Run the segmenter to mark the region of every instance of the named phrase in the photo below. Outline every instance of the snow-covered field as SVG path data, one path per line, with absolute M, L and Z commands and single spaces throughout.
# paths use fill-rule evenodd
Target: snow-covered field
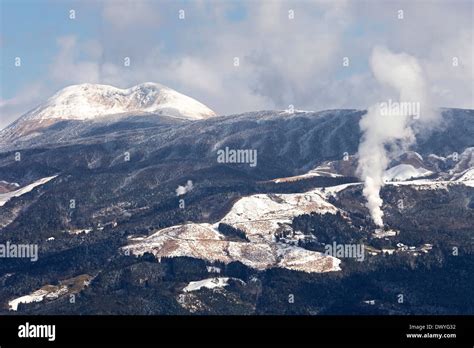
M 45 300 L 53 300 L 68 294 L 80 292 L 83 288 L 89 285 L 92 278 L 92 276 L 85 274 L 83 274 L 78 276 L 60 281 L 58 285 L 46 285 L 36 290 L 29 294 L 13 299 L 8 302 L 10 312 L 11 311 L 17 311 L 19 304 L 23 303 L 25 304 L 37 302 L 41 302 Z
M 313 212 L 321 214 L 328 213 L 334 214 L 340 210 L 328 202 L 329 197 L 351 186 L 362 185 L 362 183 L 351 183 L 311 190 L 305 193 L 287 194 L 257 194 L 241 198 L 221 220 L 212 225 L 208 223 L 193 223 L 174 226 L 160 230 L 147 237 L 129 238 L 129 244 L 123 250 L 139 256 L 149 251 L 157 257 L 169 257 L 188 256 L 211 261 L 220 261 L 226 263 L 237 261 L 256 269 L 263 269 L 278 267 L 308 272 L 323 272 L 340 270 L 340 260 L 323 254 L 280 242 L 275 241 L 275 233 L 284 230 L 294 233 L 294 238 L 300 237 L 297 231 L 292 231 L 291 222 L 294 217 Z M 433 179 L 405 180 L 409 178 L 429 175 L 428 171 L 416 170 L 412 165 L 399 165 L 392 168 L 390 179 L 396 181 L 388 181 L 385 185 L 409 185 L 421 190 L 447 189 L 451 185 L 462 185 L 473 186 L 473 180 L 444 181 Z M 225 223 L 243 231 L 250 242 L 229 240 L 217 230 L 219 223 Z M 470 179 L 471 172 L 467 172 L 465 178 Z
M 228 286 L 228 282 L 229 278 L 227 277 L 217 277 L 215 278 L 209 278 L 198 281 L 191 281 L 183 290 L 184 292 L 188 292 L 197 291 L 203 288 L 212 289 L 219 288 L 223 288 L 227 286 Z
M 17 183 L 10 183 L 6 181 L 2 180 L 0 180 L 0 184 L 3 185 L 11 186 L 15 187 L 19 187 L 21 186 Z
M 17 311 L 19 303 L 26 303 L 41 302 L 48 293 L 46 290 L 44 290 L 40 289 L 28 295 L 23 296 L 15 299 L 8 302 L 10 310 L 15 311 Z
M 417 168 L 409 164 L 400 164 L 385 171 L 384 177 L 384 181 L 401 181 L 411 179 L 419 178 L 429 176 L 434 173 L 421 167 Z
M 474 180 L 456 180 L 454 181 L 436 180 L 420 179 L 418 180 L 411 180 L 395 182 L 387 182 L 386 185 L 403 186 L 412 186 L 420 190 L 434 190 L 443 189 L 445 190 L 449 188 L 449 186 L 456 185 L 463 185 L 467 186 L 474 187 Z
M 81 229 L 68 230 L 67 233 L 72 234 L 80 234 L 82 233 L 87 234 L 89 233 L 94 229 L 90 228 L 79 228 Z
M 50 176 L 52 177 L 48 177 L 40 179 L 32 183 L 17 190 L 1 194 L 0 195 L 0 207 L 4 205 L 11 199 L 14 197 L 18 197 L 31 191 L 36 187 L 42 185 L 55 178 L 57 176 Z
M 141 255 L 147 252 L 151 252 L 157 257 L 170 257 L 187 256 L 212 261 L 220 261 L 226 263 L 239 261 L 248 266 L 259 270 L 275 267 L 279 267 L 308 272 L 324 272 L 340 270 L 340 259 L 317 252 L 307 250 L 296 246 L 275 242 L 274 233 L 280 228 L 289 228 L 292 218 L 299 215 L 312 212 L 322 213 L 336 213 L 338 209 L 323 199 L 318 189 L 304 193 L 296 194 L 278 194 L 272 195 L 260 194 L 242 198 L 235 204 L 227 215 L 220 221 L 244 231 L 249 241 L 229 241 L 217 229 L 219 222 L 213 225 L 206 223 L 194 223 L 169 227 L 158 231 L 147 237 L 130 238 L 129 245 L 122 249 L 136 255 Z
M 21 303 L 26 303 L 41 302 L 45 299 L 55 299 L 69 292 L 67 286 L 62 286 L 58 287 L 54 286 L 49 286 L 35 291 L 28 295 L 23 296 L 12 300 L 8 302 L 10 310 L 14 311 L 18 311 L 18 305 Z
M 317 167 L 304 174 L 289 177 L 274 179 L 275 180 L 271 180 L 276 183 L 289 182 L 296 181 L 304 179 L 308 179 L 314 177 L 330 177 L 334 178 L 338 177 L 342 177 L 342 175 L 335 173 L 333 169 L 330 166 L 329 164 L 325 164 Z
M 316 212 L 321 214 L 328 213 L 335 213 L 339 210 L 334 206 L 326 201 L 320 190 L 316 189 L 305 193 L 291 194 L 258 194 L 242 198 L 236 202 L 230 211 L 220 222 L 228 224 L 238 228 L 244 231 L 249 239 L 254 242 L 273 241 L 273 234 L 278 228 L 290 223 L 295 216 Z

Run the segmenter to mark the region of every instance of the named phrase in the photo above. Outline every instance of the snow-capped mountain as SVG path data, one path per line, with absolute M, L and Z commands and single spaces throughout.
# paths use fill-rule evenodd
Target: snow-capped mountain
M 26 113 L 11 125 L 3 130 L 0 135 L 4 137 L 21 136 L 33 134 L 38 130 L 45 128 L 59 121 L 66 120 L 86 120 L 90 121 L 99 120 L 106 116 L 122 114 L 123 115 L 135 115 L 158 114 L 166 116 L 195 120 L 208 118 L 216 115 L 212 110 L 203 104 L 168 87 L 155 83 L 148 82 L 126 89 L 122 89 L 107 85 L 95 84 L 80 84 L 67 87 L 59 91 L 51 97 L 43 104 Z
M 112 86 L 96 84 L 85 84 L 75 85 L 64 88 L 48 99 L 46 103 L 37 107 L 22 117 L 26 120 L 66 119 L 85 120 L 113 114 L 138 112 L 157 113 L 161 112 L 173 116 L 195 119 L 202 119 L 215 116 L 213 111 L 201 103 L 172 89 L 156 83 L 144 83 L 127 89 L 120 89 Z

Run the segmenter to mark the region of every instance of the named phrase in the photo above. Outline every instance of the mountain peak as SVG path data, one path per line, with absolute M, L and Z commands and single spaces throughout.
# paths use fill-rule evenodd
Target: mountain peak
M 150 82 L 146 82 L 127 89 L 123 89 L 108 85 L 87 83 L 68 86 L 58 91 L 44 103 L 26 113 L 9 126 L 0 132 L 0 137 L 4 141 L 19 137 L 32 136 L 42 129 L 46 128 L 55 123 L 64 120 L 95 121 L 107 116 L 120 114 L 130 116 L 137 115 L 158 114 L 171 117 L 194 120 L 205 119 L 216 116 L 211 109 L 194 99 L 161 84 Z
M 213 111 L 201 103 L 172 89 L 157 83 L 146 82 L 127 89 L 121 89 L 113 86 L 87 83 L 69 86 L 57 92 L 43 104 L 32 110 L 23 116 L 24 119 L 33 120 L 67 119 L 80 120 L 88 120 L 103 116 L 122 113 L 158 113 L 175 117 L 194 119 L 204 119 L 216 115 Z

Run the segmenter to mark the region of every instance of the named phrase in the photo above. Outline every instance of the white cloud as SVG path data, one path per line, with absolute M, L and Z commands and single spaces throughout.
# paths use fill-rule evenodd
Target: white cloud
M 146 81 L 159 82 L 199 100 L 221 114 L 239 113 L 252 110 L 281 109 L 293 104 L 296 108 L 318 110 L 328 108 L 364 108 L 380 100 L 386 91 L 378 87 L 369 69 L 369 58 L 373 47 L 381 44 L 394 51 L 405 52 L 415 57 L 425 72 L 428 86 L 438 105 L 473 108 L 473 60 L 472 53 L 473 31 L 470 14 L 473 6 L 471 1 L 459 1 L 456 6 L 437 0 L 426 2 L 395 1 L 379 3 L 374 1 L 361 2 L 339 1 L 332 2 L 256 1 L 227 2 L 217 1 L 158 2 L 148 1 L 105 1 L 101 7 L 103 19 L 102 29 L 93 40 L 84 40 L 74 36 L 63 36 L 58 39 L 59 50 L 44 81 L 50 94 L 69 84 L 85 82 L 100 82 L 124 88 Z M 186 19 L 182 21 L 177 18 L 179 8 L 186 9 Z M 350 59 L 350 67 L 343 68 L 341 59 L 347 55 Z M 124 56 L 131 56 L 131 67 L 123 67 Z M 455 69 L 451 65 L 453 56 L 459 57 L 460 65 Z M 228 14 L 242 8 L 241 16 L 236 19 Z M 399 8 L 404 10 L 404 20 L 396 19 Z M 233 67 L 233 57 L 240 57 L 240 67 Z M 295 14 L 294 21 L 287 18 L 290 8 Z
M 49 96 L 45 85 L 40 82 L 35 82 L 23 88 L 17 93 L 15 97 L 7 99 L 0 99 L 0 129 L 1 129 L 8 125 L 28 110 L 31 109 L 47 97 Z
M 55 80 L 65 84 L 90 83 L 96 83 L 100 82 L 100 54 L 101 50 L 99 42 L 89 41 L 82 45 L 79 44 L 77 38 L 74 36 L 64 36 L 58 38 L 57 41 L 59 48 L 59 52 L 50 67 L 50 76 Z M 81 53 L 92 55 L 92 57 L 85 60 L 79 58 Z
M 473 32 L 468 30 L 462 30 L 453 37 L 444 41 L 438 41 L 433 46 L 431 55 L 423 62 L 425 66 L 433 94 L 437 96 L 436 100 L 440 100 L 442 104 L 438 106 L 448 106 L 474 109 L 474 77 Z M 457 61 L 457 66 L 452 64 Z
M 103 16 L 107 23 L 112 25 L 114 29 L 127 30 L 131 27 L 153 26 L 159 23 L 159 5 L 163 6 L 163 3 L 159 3 L 150 1 L 136 0 L 107 0 L 103 2 Z

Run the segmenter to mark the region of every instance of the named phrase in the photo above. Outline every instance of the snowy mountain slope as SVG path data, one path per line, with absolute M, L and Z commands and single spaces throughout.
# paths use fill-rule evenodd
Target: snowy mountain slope
M 429 176 L 434 173 L 421 167 L 417 168 L 409 164 L 399 164 L 385 171 L 384 177 L 384 181 L 401 181 Z
M 474 186 L 474 180 L 468 178 L 464 180 L 455 180 L 451 181 L 422 179 L 413 180 L 397 181 L 388 182 L 385 184 L 396 186 L 411 186 L 416 189 L 421 190 L 437 190 L 441 189 L 446 190 L 457 185 L 462 185 L 472 187 Z
M 461 153 L 457 156 L 457 160 L 455 162 L 456 164 L 449 173 L 453 175 L 452 180 L 467 180 L 470 171 L 471 173 L 474 168 L 474 147 L 470 147 L 466 149 Z M 447 157 L 452 160 L 453 154 Z M 472 174 L 471 175 L 472 178 Z
M 89 285 L 92 277 L 86 274 L 71 278 L 60 281 L 58 285 L 54 285 L 48 284 L 38 289 L 27 295 L 21 296 L 8 301 L 9 311 L 17 311 L 20 304 L 26 304 L 36 302 L 42 302 L 46 300 L 54 300 L 64 296 L 70 293 L 75 293 L 79 290 Z
M 205 223 L 190 223 L 161 229 L 146 237 L 133 237 L 129 239 L 129 244 L 121 249 L 134 255 L 142 255 L 148 252 L 154 254 L 157 258 L 166 257 L 192 257 L 209 261 L 218 261 L 226 263 L 240 261 L 245 265 L 260 270 L 277 267 L 313 273 L 317 273 L 340 270 L 340 260 L 317 252 L 304 249 L 287 242 L 276 241 L 275 235 L 282 230 L 292 231 L 291 223 L 294 217 L 313 212 L 321 214 L 328 213 L 333 214 L 340 212 L 345 215 L 344 211 L 329 203 L 330 198 L 349 187 L 360 185 L 362 183 L 349 183 L 322 189 L 318 188 L 303 193 L 287 194 L 256 194 L 242 198 L 235 203 L 227 214 L 215 224 Z M 450 185 L 463 185 L 470 186 L 470 182 L 449 182 L 423 179 L 410 181 L 405 179 L 398 181 L 391 181 L 386 184 L 395 186 L 402 185 L 408 185 L 421 190 L 432 190 L 445 189 Z M 218 229 L 220 222 L 242 231 L 249 241 L 236 241 L 228 240 Z M 293 238 L 296 242 L 301 236 L 298 231 L 293 231 Z
M 195 122 L 177 119 L 163 126 L 162 116 L 132 116 L 119 122 L 63 121 L 45 131 L 31 142 L 22 144 L 22 161 L 16 162 L 12 152 L 0 147 L 0 178 L 14 191 L 44 177 L 59 174 L 57 179 L 17 199 L 13 199 L 0 209 L 1 241 L 17 239 L 39 244 L 42 258 L 35 266 L 43 279 L 60 279 L 86 271 L 99 277 L 89 290 L 97 300 L 92 306 L 88 297 L 76 306 L 43 297 L 43 301 L 18 306 L 19 312 L 54 313 L 101 313 L 106 308 L 112 313 L 176 313 L 174 308 L 161 308 L 166 298 L 179 300 L 181 290 L 188 297 L 206 297 L 213 293 L 204 286 L 200 290 L 184 292 L 184 285 L 210 278 L 218 272 L 206 270 L 207 261 L 215 260 L 233 264 L 229 267 L 220 266 L 219 277 L 240 277 L 247 281 L 249 273 L 257 274 L 263 284 L 263 296 L 273 292 L 277 298 L 309 280 L 318 279 L 313 289 L 321 288 L 322 293 L 353 293 L 352 280 L 343 288 L 326 283 L 352 274 L 350 268 L 340 265 L 344 272 L 314 274 L 337 269 L 337 260 L 325 255 L 311 243 L 325 243 L 333 237 L 340 243 L 364 243 L 369 248 L 394 251 L 399 237 L 406 244 L 417 248 L 424 243 L 439 245 L 469 245 L 474 203 L 470 181 L 451 181 L 437 177 L 387 183 L 382 191 L 387 227 L 398 231 L 399 235 L 378 239 L 368 235 L 369 225 L 362 195 L 362 184 L 343 178 L 353 174 L 359 136 L 358 122 L 361 111 L 275 115 L 272 111 L 213 118 Z M 437 170 L 421 166 L 436 173 L 447 173 L 457 165 L 449 156 L 455 151 L 460 154 L 473 143 L 468 136 L 474 113 L 462 111 L 446 135 L 434 137 L 415 150 L 422 156 L 408 156 L 413 163 L 400 162 L 396 164 L 426 163 L 431 154 L 446 159 Z M 21 277 L 0 278 L 0 283 L 5 283 L 2 309 L 8 312 L 8 301 L 38 290 L 40 285 L 26 263 L 18 272 Z M 258 167 L 216 163 L 216 151 L 225 147 L 258 150 Z M 392 276 L 404 271 L 387 258 L 374 260 L 380 265 L 374 270 L 391 269 L 381 287 L 393 289 Z M 253 293 L 257 285 L 233 287 L 230 282 L 215 293 L 221 298 Z M 372 284 L 372 261 L 356 264 L 358 274 L 365 274 L 364 278 L 354 278 L 356 284 Z M 190 179 L 196 187 L 185 196 L 186 208 L 178 207 L 175 189 Z M 301 217 L 291 226 L 292 215 L 334 211 L 330 204 L 343 214 L 332 215 Z M 246 238 L 236 238 L 214 223 L 225 222 L 229 225 L 240 229 Z M 327 297 L 323 296 L 310 313 L 320 313 L 320 308 L 326 308 Z M 143 252 L 152 252 L 162 262 L 149 262 L 149 256 L 134 258 Z M 298 175 L 307 182 L 285 182 L 278 179 Z M 467 162 L 457 168 L 469 179 L 472 175 Z M 71 197 L 79 202 L 79 210 L 66 209 Z M 161 293 L 163 276 L 169 281 L 171 292 Z M 159 306 L 150 308 L 150 290 Z M 358 301 L 380 297 L 364 293 Z M 131 151 L 131 161 L 125 163 L 123 153 Z M 273 301 L 264 297 L 262 311 Z M 131 253 L 130 257 L 118 252 L 123 247 Z M 344 183 L 301 193 L 316 187 Z M 212 307 L 216 314 L 216 298 L 212 297 Z M 291 272 L 287 270 L 306 270 L 308 274 Z M 350 155 L 347 161 L 342 160 L 345 151 Z M 223 306 L 235 308 L 225 299 Z M 304 229 L 306 220 L 315 222 Z M 420 283 L 420 299 L 425 290 Z M 117 309 L 108 306 L 118 301 Z M 306 297 L 313 301 L 312 290 Z M 304 176 L 313 169 L 313 177 Z M 273 268 L 269 273 L 257 271 Z M 131 234 L 142 237 L 127 238 Z M 86 230 L 90 233 L 74 234 Z
M 291 182 L 315 177 L 331 177 L 333 178 L 338 177 L 342 177 L 343 175 L 335 173 L 330 166 L 331 162 L 326 163 L 317 167 L 304 174 L 289 177 L 274 179 L 270 181 L 277 183 L 287 182 Z
M 424 158 L 418 152 L 414 151 L 407 151 L 394 158 L 389 165 L 389 167 L 394 167 L 400 164 L 409 164 L 415 168 L 425 167 L 426 166 Z
M 315 212 L 322 214 L 327 213 L 336 213 L 338 209 L 324 200 L 319 190 L 314 190 L 302 194 L 254 195 L 240 199 L 220 222 L 224 223 L 243 230 L 250 242 L 228 241 L 217 229 L 219 222 L 213 225 L 206 223 L 193 223 L 174 226 L 160 230 L 147 237 L 130 238 L 130 244 L 122 249 L 136 255 L 142 255 L 147 252 L 153 253 L 157 257 L 171 257 L 186 256 L 198 258 L 210 261 L 220 261 L 226 263 L 239 261 L 248 266 L 257 269 L 265 269 L 275 267 L 280 267 L 295 270 L 318 273 L 339 270 L 340 259 L 291 245 L 276 242 L 274 235 L 280 227 L 288 228 L 293 217 L 306 213 Z
M 17 183 L 12 183 L 2 180 L 0 180 L 0 194 L 2 194 L 16 190 L 21 186 Z
M 188 284 L 183 290 L 185 292 L 199 291 L 202 288 L 212 289 L 221 288 L 228 286 L 228 282 L 229 278 L 227 277 L 217 277 L 215 278 L 209 278 L 198 281 L 193 281 Z
M 0 196 L 0 207 L 4 206 L 8 201 L 14 197 L 18 197 L 31 191 L 36 187 L 42 185 L 55 178 L 57 176 L 50 176 L 52 177 L 48 177 L 40 179 L 26 186 L 16 190 L 5 193 L 1 193 Z
M 474 181 L 474 168 L 469 168 L 471 169 L 466 170 L 463 174 L 458 180 L 459 181 L 463 182 L 470 181 Z
M 93 84 L 84 84 L 69 86 L 59 91 L 42 104 L 25 114 L 12 124 L 0 132 L 0 137 L 33 135 L 37 130 L 48 127 L 61 120 L 96 120 L 113 115 L 135 115 L 158 114 L 174 117 L 194 120 L 210 118 L 216 115 L 213 111 L 203 104 L 168 87 L 155 83 L 148 82 L 126 89 L 122 89 L 107 85 Z
M 433 154 L 426 155 L 426 160 L 418 153 L 414 151 L 407 151 L 391 161 L 384 174 L 384 182 L 404 181 L 425 178 L 433 175 L 436 181 L 464 181 L 469 180 L 470 173 L 474 167 L 474 147 L 468 147 L 460 153 L 454 153 L 444 157 Z M 332 161 L 326 161 L 305 173 L 289 177 L 280 178 L 269 180 L 272 182 L 277 183 L 293 182 L 322 176 L 335 178 L 340 177 L 357 177 L 357 156 L 349 156 L 345 159 L 341 159 Z
M 334 214 L 339 210 L 323 198 L 319 190 L 313 190 L 305 193 L 295 194 L 258 194 L 243 198 L 236 202 L 230 212 L 220 221 L 238 228 L 244 231 L 249 240 L 257 242 L 265 241 L 269 242 L 273 241 L 274 233 L 280 228 L 291 223 L 292 218 L 298 215 L 307 214 L 314 211 L 321 214 L 328 213 Z
M 172 116 L 182 117 L 194 119 L 202 119 L 215 116 L 214 112 L 201 103 L 174 90 L 156 83 L 145 83 L 126 89 L 120 89 L 112 86 L 96 84 L 85 84 L 75 85 L 64 88 L 48 99 L 46 103 L 34 109 L 23 116 L 24 120 L 67 119 L 85 120 L 113 114 L 137 112 L 159 113 L 161 111 L 169 111 Z

